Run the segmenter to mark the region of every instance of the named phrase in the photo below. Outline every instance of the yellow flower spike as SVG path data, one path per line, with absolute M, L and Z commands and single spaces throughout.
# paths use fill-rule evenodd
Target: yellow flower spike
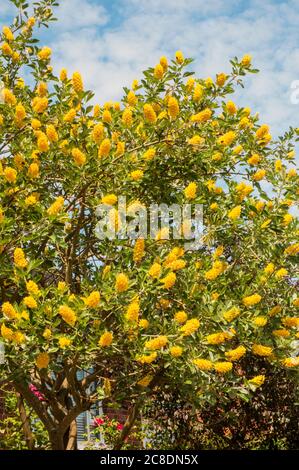
M 133 123 L 133 114 L 131 109 L 130 108 L 126 108 L 123 112 L 122 119 L 123 124 L 127 127 L 131 127 Z
M 213 365 L 214 368 L 216 372 L 223 374 L 225 374 L 231 371 L 233 367 L 233 366 L 232 362 L 229 362 L 224 361 L 220 362 L 215 362 Z
M 51 216 L 55 216 L 60 213 L 63 209 L 64 203 L 64 198 L 60 196 L 54 202 L 47 210 L 47 214 Z
M 162 66 L 164 72 L 167 71 L 168 67 L 168 61 L 166 57 L 164 56 L 163 55 L 160 59 L 160 61 L 159 61 L 161 66 Z
M 34 179 L 39 177 L 39 167 L 38 163 L 31 163 L 28 169 L 28 175 L 29 177 Z
M 164 348 L 167 344 L 168 343 L 168 339 L 167 336 L 161 335 L 163 336 L 158 336 L 152 339 L 148 340 L 145 344 L 145 348 L 153 351 Z
M 182 310 L 177 312 L 176 313 L 174 316 L 174 321 L 179 324 L 184 324 L 187 320 L 188 316 L 186 312 Z
M 76 148 L 72 149 L 72 156 L 75 162 L 78 166 L 83 166 L 86 162 L 86 156 L 80 149 Z
M 2 30 L 4 36 L 6 40 L 10 42 L 14 41 L 14 36 L 11 30 L 8 26 L 4 26 Z
M 228 360 L 233 362 L 238 360 L 246 354 L 246 349 L 244 346 L 240 346 L 236 348 L 225 352 L 225 356 Z
M 94 291 L 90 293 L 84 300 L 85 305 L 90 308 L 96 308 L 99 306 L 100 302 L 100 292 L 98 291 Z
M 262 297 L 258 294 L 257 293 L 250 296 L 244 297 L 242 300 L 243 304 L 247 307 L 253 306 L 259 304 L 262 299 Z
M 48 353 L 44 352 L 38 355 L 35 362 L 38 369 L 46 369 L 48 366 L 50 361 L 50 357 Z
M 194 88 L 192 97 L 193 101 L 198 102 L 201 100 L 204 94 L 204 89 L 201 84 L 196 84 Z M 190 90 L 190 81 L 189 83 L 189 88 Z M 194 82 L 191 82 L 192 83 L 194 84 Z
M 58 134 L 54 126 L 55 125 L 48 125 L 46 129 L 46 133 L 48 138 L 50 142 L 57 142 L 58 140 Z
M 197 184 L 195 182 L 192 182 L 185 188 L 184 192 L 186 199 L 190 200 L 196 198 L 197 188 Z
M 183 64 L 184 60 L 185 60 L 182 51 L 178 50 L 177 52 L 176 50 L 175 56 L 176 62 L 179 64 Z
M 265 376 L 263 375 L 256 375 L 258 376 L 254 376 L 251 380 L 250 378 L 249 383 L 258 387 L 262 386 L 265 381 Z
M 100 347 L 105 348 L 105 347 L 109 347 L 112 343 L 113 339 L 113 333 L 108 331 L 105 331 L 101 336 L 98 343 Z
M 154 69 L 154 76 L 157 80 L 161 80 L 163 77 L 164 73 L 164 69 L 160 63 L 156 65 Z
M 77 316 L 75 313 L 73 309 L 72 309 L 66 305 L 63 305 L 58 308 L 59 313 L 65 322 L 71 326 L 74 326 L 77 321 Z
M 1 334 L 4 340 L 12 341 L 14 336 L 14 334 L 12 330 L 10 328 L 6 327 L 4 323 L 2 323 L 1 328 Z
M 217 74 L 216 79 L 216 84 L 221 87 L 224 86 L 225 83 L 227 79 L 227 75 L 224 73 L 219 73 L 221 74 Z
M 46 328 L 43 333 L 43 335 L 44 339 L 49 340 L 51 339 L 52 335 L 52 333 L 50 329 L 48 328 Z
M 145 254 L 145 240 L 141 238 L 136 240 L 134 247 L 133 255 L 133 259 L 135 263 L 140 263 L 143 258 Z
M 199 370 L 206 371 L 210 370 L 213 368 L 213 364 L 210 360 L 199 358 L 194 358 L 192 362 Z
M 72 84 L 73 88 L 76 93 L 80 93 L 83 91 L 84 87 L 82 77 L 80 73 L 75 71 L 72 77 Z
M 228 114 L 233 115 L 237 113 L 237 108 L 234 102 L 230 101 L 229 100 L 226 104 L 226 112 L 227 110 Z
M 262 316 L 258 316 L 253 319 L 253 324 L 258 327 L 262 327 L 266 325 L 268 323 L 268 319 L 266 317 Z
M 145 104 L 143 108 L 143 112 L 145 120 L 149 122 L 150 123 L 154 124 L 156 122 L 157 118 L 156 112 L 154 110 L 151 104 Z
M 4 302 L 1 308 L 3 315 L 9 319 L 14 319 L 18 317 L 17 313 L 15 309 L 11 303 L 9 302 Z
M 128 105 L 133 107 L 137 105 L 138 99 L 135 94 L 133 90 L 130 90 L 127 95 L 127 101 Z
M 251 64 L 252 59 L 251 55 L 247 54 L 246 54 L 242 57 L 241 62 L 241 64 L 245 67 L 249 67 Z
M 252 350 L 253 354 L 263 357 L 267 357 L 271 355 L 272 355 L 273 350 L 271 347 L 265 346 L 259 344 L 255 344 L 252 346 Z
M 173 272 L 171 272 L 164 277 L 165 278 L 160 279 L 160 281 L 163 285 L 163 288 L 169 290 L 167 289 L 171 289 L 174 285 L 176 281 L 176 274 Z
M 72 342 L 72 340 L 70 338 L 66 337 L 60 337 L 59 340 L 59 345 L 61 349 L 65 349 L 71 346 Z
M 179 346 L 172 346 L 169 350 L 171 356 L 175 358 L 180 357 L 183 353 L 183 348 Z
M 126 320 L 130 321 L 128 322 L 133 322 L 137 323 L 140 311 L 140 307 L 139 300 L 135 300 L 131 302 L 127 308 L 125 316 Z
M 50 59 L 52 52 L 52 50 L 48 47 L 45 46 L 38 52 L 38 56 L 40 60 L 45 61 Z
M 206 122 L 207 121 L 211 118 L 212 114 L 212 111 L 208 108 L 207 108 L 202 111 L 192 116 L 191 117 L 191 122 L 200 123 Z
M 116 195 L 114 194 L 108 194 L 104 196 L 103 196 L 100 203 L 110 205 L 114 205 L 116 204 L 118 199 Z
M 179 328 L 182 335 L 183 336 L 189 336 L 196 332 L 198 329 L 200 325 L 200 323 L 198 319 L 192 318 L 188 320 L 187 320 L 185 324 Z
M 6 167 L 3 173 L 6 180 L 10 183 L 16 183 L 17 177 L 17 171 L 14 169 L 10 167 Z
M 177 117 L 180 111 L 179 105 L 177 99 L 174 97 L 170 97 L 168 101 L 168 113 L 171 118 L 174 119 Z
M 102 119 L 104 123 L 108 123 L 108 124 L 112 123 L 112 117 L 111 113 L 108 109 L 104 109 L 102 117 Z
M 120 293 L 125 292 L 129 287 L 129 279 L 127 275 L 123 273 L 119 273 L 116 277 L 116 281 L 115 286 L 116 291 Z
M 28 264 L 28 262 L 25 256 L 24 251 L 20 248 L 16 248 L 14 251 L 14 264 L 18 267 L 22 268 L 26 268 Z
M 107 138 L 105 138 L 101 143 L 99 148 L 99 152 L 98 153 L 100 158 L 103 157 L 105 157 L 109 155 L 111 148 L 111 143 L 109 139 Z
M 237 206 L 231 210 L 228 214 L 228 217 L 233 221 L 238 220 L 240 218 L 241 212 L 241 206 Z

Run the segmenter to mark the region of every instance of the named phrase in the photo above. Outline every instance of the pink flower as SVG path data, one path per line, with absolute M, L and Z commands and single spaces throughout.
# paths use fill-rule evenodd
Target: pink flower
M 29 384 L 29 388 L 30 390 L 36 398 L 38 398 L 39 401 L 47 401 L 44 395 L 40 392 L 39 391 L 33 384 Z
M 121 431 L 121 429 L 122 431 L 124 427 L 123 424 L 119 423 L 117 425 L 117 430 Z
M 94 425 L 99 426 L 103 425 L 104 423 L 104 419 L 100 418 L 94 418 Z

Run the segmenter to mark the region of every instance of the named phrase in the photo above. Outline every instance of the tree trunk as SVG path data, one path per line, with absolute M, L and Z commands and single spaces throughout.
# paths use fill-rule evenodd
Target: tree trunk
M 49 433 L 49 437 L 51 445 L 51 450 L 77 450 L 77 424 L 75 419 L 70 426 L 64 434 L 59 429 L 57 429 L 51 433 Z
M 22 426 L 26 443 L 27 446 L 29 450 L 33 450 L 35 445 L 35 441 L 34 436 L 31 429 L 30 420 L 28 416 L 25 408 L 24 401 L 22 395 L 18 392 L 16 392 L 17 398 L 17 404 L 22 424 Z

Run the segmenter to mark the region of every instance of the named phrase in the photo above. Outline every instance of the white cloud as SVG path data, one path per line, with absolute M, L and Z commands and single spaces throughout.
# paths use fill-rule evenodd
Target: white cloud
M 107 23 L 108 19 L 108 15 L 106 9 L 96 1 L 80 0 L 62 0 L 57 11 L 57 16 L 59 20 L 57 27 L 66 30 L 74 30 L 78 28 L 89 28 L 95 26 L 99 27 Z
M 129 85 L 132 79 L 140 77 L 141 71 L 157 62 L 161 53 L 172 57 L 177 49 L 182 49 L 186 56 L 191 56 L 195 58 L 193 66 L 198 76 L 213 76 L 223 70 L 227 72 L 230 68 L 229 59 L 236 55 L 241 56 L 249 51 L 253 56 L 253 63 L 261 70 L 260 74 L 251 76 L 245 79 L 246 88 L 238 92 L 236 100 L 241 104 L 251 106 L 254 111 L 259 111 L 262 120 L 270 123 L 275 134 L 287 128 L 289 124 L 298 125 L 298 106 L 290 103 L 290 85 L 293 80 L 299 79 L 299 49 L 297 44 L 299 16 L 296 0 L 287 0 L 281 3 L 274 0 L 266 0 L 262 3 L 257 0 L 250 0 L 246 4 L 235 0 L 212 0 L 208 2 L 201 0 L 118 0 L 117 7 L 119 17 L 116 23 L 111 12 L 110 24 L 108 14 L 100 2 L 64 0 L 60 14 L 64 31 L 58 30 L 56 38 L 53 42 L 54 56 L 57 66 L 65 65 L 72 70 L 81 69 L 87 86 L 95 91 L 98 102 L 119 99 L 124 85 Z M 105 28 L 100 27 L 105 22 Z

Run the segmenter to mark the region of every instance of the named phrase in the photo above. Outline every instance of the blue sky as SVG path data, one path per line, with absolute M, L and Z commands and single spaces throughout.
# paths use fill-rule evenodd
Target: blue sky
M 61 0 L 61 6 L 56 13 L 60 21 L 53 26 L 50 33 L 41 34 L 42 42 L 53 48 L 53 62 L 57 72 L 63 65 L 71 71 L 81 70 L 87 88 L 95 90 L 98 103 L 121 98 L 122 86 L 128 86 L 134 78 L 139 78 L 143 69 L 156 64 L 162 54 L 171 58 L 177 49 L 181 49 L 185 55 L 195 59 L 193 66 L 198 77 L 214 76 L 221 71 L 230 72 L 229 58 L 247 53 L 253 54 L 253 65 L 260 69 L 260 74 L 249 76 L 245 81 L 245 89 L 238 93 L 235 99 L 238 104 L 250 106 L 254 112 L 260 112 L 261 120 L 270 124 L 274 135 L 282 132 L 290 125 L 299 126 L 299 104 L 291 104 L 291 83 L 299 78 L 299 0 L 247 0 L 126 0 Z M 0 15 L 2 24 L 10 14 L 9 0 L 1 0 Z

